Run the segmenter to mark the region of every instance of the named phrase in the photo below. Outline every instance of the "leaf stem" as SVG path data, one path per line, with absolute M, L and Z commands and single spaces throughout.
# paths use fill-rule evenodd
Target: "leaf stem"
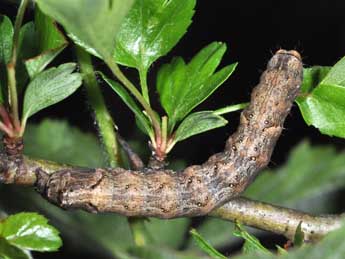
M 116 78 L 130 91 L 143 107 L 150 118 L 152 123 L 153 127 L 155 130 L 156 135 L 160 135 L 161 133 L 160 124 L 155 115 L 154 112 L 147 101 L 145 99 L 140 93 L 137 89 L 128 79 L 122 72 L 118 66 L 113 59 L 114 58 L 107 58 L 109 59 L 105 59 L 106 65 L 107 64 Z
M 95 119 L 97 123 L 98 127 L 105 149 L 108 156 L 108 161 L 111 167 L 115 167 L 119 166 L 120 160 L 120 154 L 115 132 L 114 127 L 115 124 L 107 109 L 104 99 L 96 79 L 90 55 L 80 47 L 76 46 L 76 53 L 83 77 L 84 84 L 87 94 L 87 98 L 93 109 L 95 113 Z
M 13 39 L 12 52 L 11 58 L 9 64 L 7 64 L 8 84 L 9 102 L 13 119 L 14 126 L 16 131 L 20 131 L 20 124 L 18 108 L 18 99 L 16 81 L 16 72 L 15 72 L 17 60 L 18 53 L 19 37 L 20 30 L 27 5 L 29 1 L 27 0 L 22 0 L 20 5 L 18 11 L 15 22 Z
M 140 68 L 139 71 L 140 82 L 142 94 L 147 103 L 150 105 L 150 101 L 148 89 L 147 80 L 147 70 L 145 69 Z
M 232 112 L 237 111 L 243 109 L 249 105 L 249 102 L 244 102 L 246 103 L 241 103 L 233 105 L 227 106 L 223 108 L 218 109 L 213 112 L 216 115 L 221 115 Z
M 153 241 L 152 238 L 147 229 L 144 220 L 146 219 L 142 218 L 130 217 L 128 219 L 129 224 L 132 234 L 134 242 L 137 247 L 143 247 L 148 245 Z

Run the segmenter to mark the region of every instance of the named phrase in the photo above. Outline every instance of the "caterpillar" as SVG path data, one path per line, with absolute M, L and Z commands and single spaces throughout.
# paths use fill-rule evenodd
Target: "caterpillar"
M 240 194 L 253 180 L 260 170 L 268 164 L 275 144 L 282 131 L 284 121 L 299 91 L 303 74 L 303 67 L 300 55 L 295 51 L 278 50 L 268 63 L 267 68 L 262 75 L 259 83 L 252 91 L 250 105 L 240 114 L 240 123 L 236 132 L 228 138 L 223 152 L 213 155 L 204 163 L 200 165 L 192 165 L 181 171 L 144 169 L 139 171 L 126 170 L 121 168 L 103 169 L 87 169 L 69 168 L 49 174 L 38 167 L 36 171 L 37 180 L 36 185 L 39 192 L 51 202 L 65 209 L 76 208 L 92 212 L 113 212 L 128 216 L 149 216 L 163 218 L 172 218 L 186 216 L 198 216 L 206 214 Z

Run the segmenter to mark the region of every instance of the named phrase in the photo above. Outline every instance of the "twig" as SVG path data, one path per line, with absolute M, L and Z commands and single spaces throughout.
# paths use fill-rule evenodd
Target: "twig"
M 131 166 L 132 169 L 136 170 L 140 170 L 144 168 L 144 164 L 139 155 L 135 153 L 127 142 L 118 134 L 117 133 L 117 138 L 122 148 L 126 153 L 130 162 Z
M 237 220 L 246 225 L 283 235 L 288 239 L 293 240 L 297 227 L 301 221 L 301 228 L 304 234 L 305 241 L 315 242 L 331 231 L 340 228 L 345 221 L 345 214 L 335 215 L 329 215 L 315 216 L 310 214 L 265 203 L 244 198 L 235 198 L 209 214 L 211 216 L 232 221 L 237 221 Z

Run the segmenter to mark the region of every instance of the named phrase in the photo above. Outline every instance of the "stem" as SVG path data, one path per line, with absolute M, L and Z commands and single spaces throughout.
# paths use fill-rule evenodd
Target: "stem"
M 244 102 L 246 103 L 243 103 L 227 106 L 223 108 L 218 109 L 213 112 L 216 115 L 221 115 L 232 112 L 237 111 L 243 109 L 249 105 L 249 102 Z
M 14 125 L 16 130 L 20 131 L 20 125 L 18 107 L 18 101 L 16 81 L 16 76 L 15 71 L 18 53 L 19 37 L 20 30 L 27 5 L 29 1 L 27 0 L 22 0 L 20 5 L 18 11 L 15 22 L 13 39 L 12 54 L 9 64 L 7 66 L 8 81 L 9 99 Z
M 4 132 L 5 134 L 6 132 L 6 135 L 10 137 L 14 137 L 13 135 L 13 131 L 4 124 L 5 123 L 0 122 L 0 130 Z
M 316 216 L 306 213 L 265 203 L 244 198 L 235 198 L 221 207 L 215 210 L 208 215 L 226 220 L 235 221 L 237 220 L 246 225 L 283 235 L 290 240 L 293 240 L 295 235 L 296 230 L 300 222 L 303 233 L 305 241 L 317 241 L 331 231 L 340 228 L 345 218 L 345 214 L 338 215 Z
M 140 68 L 139 71 L 140 82 L 141 88 L 142 93 L 144 98 L 149 105 L 150 105 L 150 101 L 148 89 L 147 80 L 147 70 L 145 69 Z
M 167 116 L 163 116 L 162 119 L 162 143 L 161 150 L 165 152 L 167 145 L 167 128 L 168 120 Z
M 115 124 L 106 107 L 104 99 L 96 79 L 94 72 L 90 55 L 81 48 L 76 46 L 76 52 L 77 56 L 83 76 L 85 89 L 87 94 L 87 98 L 93 109 L 95 113 L 95 117 L 98 127 L 106 152 L 108 156 L 108 161 L 111 167 L 115 167 L 119 166 L 120 160 L 120 154 L 115 132 L 114 127 Z
M 128 220 L 129 224 L 132 234 L 135 245 L 139 247 L 143 247 L 146 246 L 152 242 L 152 238 L 146 227 L 144 218 L 128 217 Z
M 108 65 L 112 72 L 123 85 L 130 91 L 143 107 L 150 118 L 152 122 L 152 124 L 155 130 L 156 135 L 160 135 L 160 124 L 155 115 L 154 112 L 150 106 L 134 85 L 132 84 L 122 72 L 118 66 L 112 58 L 110 58 L 105 60 L 106 64 Z

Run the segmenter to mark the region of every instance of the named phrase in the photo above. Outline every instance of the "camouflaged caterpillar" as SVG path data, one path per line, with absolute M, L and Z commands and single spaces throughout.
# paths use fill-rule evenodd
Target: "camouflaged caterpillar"
M 191 166 L 180 172 L 176 172 L 169 170 L 155 170 L 145 169 L 141 171 L 132 171 L 119 168 L 111 169 L 91 169 L 87 170 L 75 169 L 68 169 L 56 172 L 50 176 L 42 170 L 37 172 L 37 187 L 45 198 L 63 208 L 78 208 L 93 212 L 113 212 L 128 216 L 150 216 L 162 218 L 169 218 L 204 215 L 240 194 L 251 182 L 260 170 L 267 165 L 276 142 L 281 133 L 284 121 L 299 91 L 302 79 L 303 69 L 300 55 L 295 51 L 279 50 L 270 60 L 265 71 L 262 75 L 259 83 L 252 92 L 250 105 L 241 114 L 240 124 L 237 130 L 227 141 L 224 151 L 209 158 L 204 164 Z

